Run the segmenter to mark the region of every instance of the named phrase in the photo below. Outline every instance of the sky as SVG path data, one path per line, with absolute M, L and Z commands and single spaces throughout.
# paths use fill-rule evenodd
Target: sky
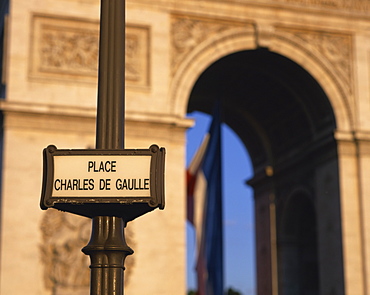
M 253 191 L 245 182 L 253 176 L 253 171 L 250 159 L 247 151 L 238 137 L 226 124 L 222 124 L 222 161 L 223 169 L 222 173 L 223 183 L 224 251 L 224 284 L 226 289 L 230 287 L 242 293 L 242 295 L 256 295 L 255 252 L 254 221 L 254 214 Z M 187 131 L 187 165 L 189 164 L 194 154 L 200 145 L 205 134 L 208 130 L 212 118 L 204 113 L 196 112 L 188 114 L 189 118 L 195 119 L 195 125 Z M 196 275 L 194 270 L 196 261 L 195 234 L 193 227 L 187 222 L 187 281 L 188 289 L 196 289 Z

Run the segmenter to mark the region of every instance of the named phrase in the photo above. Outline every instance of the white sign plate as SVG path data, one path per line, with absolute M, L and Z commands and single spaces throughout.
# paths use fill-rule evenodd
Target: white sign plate
M 164 172 L 165 148 L 159 148 L 156 144 L 147 149 L 101 150 L 96 149 L 84 150 L 71 150 L 59 149 L 51 145 L 43 150 L 44 159 L 43 182 L 40 205 L 42 209 L 53 208 L 89 217 L 98 216 L 121 216 L 129 220 L 155 208 L 164 209 Z
M 101 197 L 150 197 L 150 172 L 151 156 L 147 155 L 136 156 L 122 155 L 75 155 L 71 156 L 54 156 L 54 167 L 53 188 L 51 197 L 88 197 L 92 198 Z

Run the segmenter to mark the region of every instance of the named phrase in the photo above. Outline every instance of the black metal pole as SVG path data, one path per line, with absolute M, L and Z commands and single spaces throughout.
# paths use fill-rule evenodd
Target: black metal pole
M 100 40 L 99 51 L 98 103 L 97 107 L 96 144 L 97 149 L 124 149 L 124 126 L 125 72 L 125 0 L 101 0 Z
M 96 130 L 96 149 L 124 149 L 125 77 L 125 0 L 101 0 L 100 38 L 99 51 L 98 96 Z M 88 245 L 81 250 L 91 258 L 91 295 L 124 295 L 124 259 L 133 252 L 126 243 L 124 235 L 125 223 L 122 218 L 114 216 L 97 216 L 92 219 L 92 230 L 91 239 Z

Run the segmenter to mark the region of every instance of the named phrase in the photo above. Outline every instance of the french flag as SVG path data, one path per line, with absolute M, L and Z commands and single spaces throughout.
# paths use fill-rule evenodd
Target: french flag
M 220 116 L 217 111 L 214 115 L 209 131 L 195 155 L 188 168 L 187 173 L 187 215 L 188 219 L 194 226 L 196 230 L 198 258 L 196 268 L 197 272 L 198 288 L 197 295 L 223 295 L 223 248 L 222 207 L 221 155 L 221 127 Z

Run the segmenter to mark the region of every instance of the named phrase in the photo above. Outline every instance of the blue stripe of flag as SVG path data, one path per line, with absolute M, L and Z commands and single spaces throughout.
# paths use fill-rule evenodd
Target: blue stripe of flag
M 209 133 L 210 133 L 210 138 L 204 160 L 202 169 L 207 181 L 207 190 L 204 226 L 204 247 L 208 277 L 206 285 L 207 287 L 207 295 L 223 295 L 223 226 L 222 222 L 223 218 L 222 213 L 222 184 L 221 173 L 222 169 L 221 158 L 221 125 L 219 109 L 218 107 L 214 114 Z

